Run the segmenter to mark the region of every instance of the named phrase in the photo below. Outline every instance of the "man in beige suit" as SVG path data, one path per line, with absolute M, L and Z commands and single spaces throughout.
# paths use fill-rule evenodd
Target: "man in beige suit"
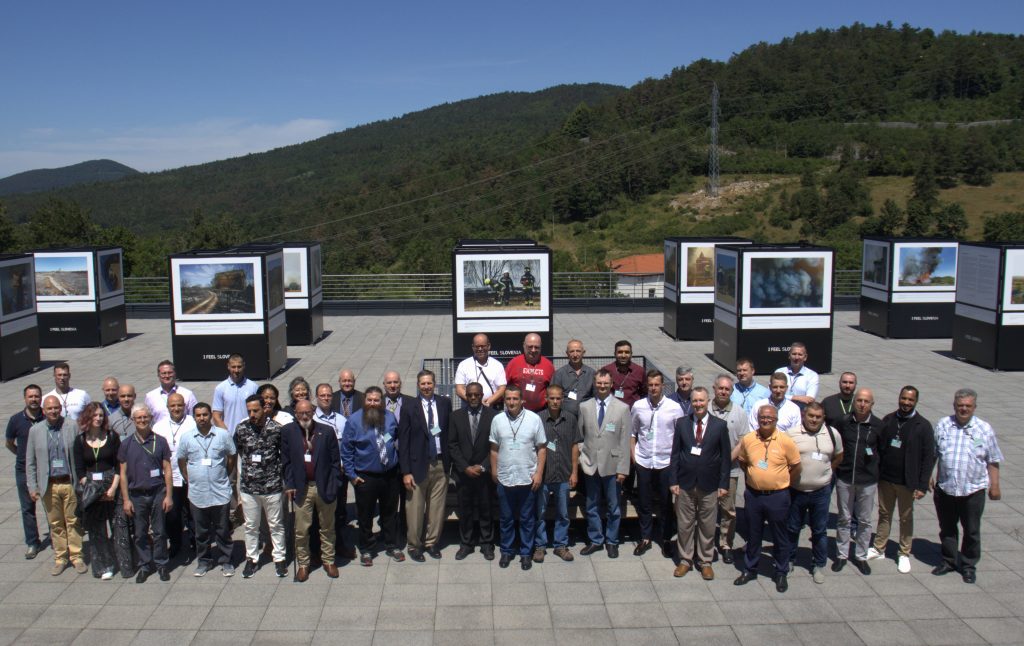
M 596 373 L 594 382 L 595 398 L 581 403 L 580 408 L 579 426 L 583 440 L 579 461 L 585 473 L 588 544 L 581 551 L 582 556 L 599 552 L 606 543 L 609 558 L 617 558 L 619 537 L 621 485 L 629 473 L 631 420 L 629 407 L 612 395 L 612 375 L 603 368 Z M 599 505 L 603 497 L 606 508 L 607 524 L 603 531 Z

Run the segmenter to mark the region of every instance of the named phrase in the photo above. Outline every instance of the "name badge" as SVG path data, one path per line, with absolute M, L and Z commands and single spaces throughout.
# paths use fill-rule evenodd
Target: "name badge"
M 101 472 L 95 472 L 91 474 L 91 479 L 94 481 L 102 481 L 103 479 L 103 473 Z
M 156 469 L 151 469 L 149 473 L 150 477 L 159 477 L 161 474 L 161 470 L 158 468 L 154 468 Z
M 604 429 L 607 432 L 615 432 L 616 428 L 616 426 L 614 422 L 607 422 Z
M 202 458 L 200 461 L 200 465 L 206 467 L 211 467 L 213 464 L 213 460 L 210 458 Z
M 890 443 L 890 445 L 894 448 L 901 448 L 902 442 L 902 441 L 896 438 L 893 438 Z
M 983 443 L 981 438 L 974 438 L 973 442 L 973 446 L 975 447 L 979 447 L 983 446 Z
M 304 455 L 304 460 L 306 463 L 310 463 L 312 462 L 312 458 L 311 454 L 308 454 L 308 453 Z
M 553 451 L 557 451 L 556 444 L 557 443 L 553 440 L 547 443 L 547 446 L 548 450 Z
M 63 468 L 65 465 L 65 461 L 62 459 L 55 459 L 51 461 L 51 466 L 55 468 Z
M 521 443 L 517 441 L 514 441 L 510 443 L 510 449 L 513 450 L 519 450 L 521 447 Z
M 391 440 L 393 436 L 389 433 L 385 433 L 382 438 L 385 443 Z
M 262 455 L 260 454 L 253 454 L 251 457 L 251 461 L 255 463 L 261 463 L 262 461 Z
M 569 399 L 573 400 L 577 400 L 577 393 L 574 391 L 569 391 L 566 395 Z
M 869 447 L 865 447 L 865 454 L 868 456 L 872 456 L 873 454 L 873 449 Z
M 762 459 L 757 463 L 757 467 L 763 470 L 767 470 L 768 468 L 768 464 L 767 460 Z
M 624 397 L 624 391 L 620 388 L 621 389 L 617 389 L 613 392 L 615 397 L 620 399 Z
M 691 446 L 690 454 L 696 456 L 700 456 L 702 452 L 702 448 L 697 446 L 693 446 L 692 448 Z
M 816 452 L 812 452 L 811 456 L 813 460 L 823 461 L 823 462 L 827 461 L 826 457 L 821 452 L 815 451 Z
M 645 435 L 645 439 L 648 441 L 653 441 L 654 439 L 654 434 L 653 430 L 649 430 Z
M 441 434 L 441 429 L 436 425 L 430 429 L 430 433 L 434 436 L 437 436 Z
M 529 383 L 525 385 L 525 390 L 529 392 L 534 392 L 536 389 L 536 385 L 533 383 Z

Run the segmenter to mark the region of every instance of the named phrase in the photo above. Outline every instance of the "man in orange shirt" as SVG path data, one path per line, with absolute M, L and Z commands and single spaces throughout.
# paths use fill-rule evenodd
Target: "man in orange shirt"
M 787 528 L 790 499 L 789 487 L 792 479 L 797 477 L 801 470 L 799 449 L 788 435 L 777 430 L 778 413 L 773 405 L 762 405 L 757 411 L 758 428 L 756 433 L 748 433 L 735 448 L 733 456 L 745 471 L 746 490 L 744 495 L 748 530 L 744 572 L 734 581 L 734 585 L 743 585 L 756 579 L 761 551 L 761 545 L 765 522 L 771 527 L 774 538 L 773 555 L 775 562 L 775 573 L 773 577 L 778 592 L 785 592 L 788 588 L 787 576 L 791 549 Z

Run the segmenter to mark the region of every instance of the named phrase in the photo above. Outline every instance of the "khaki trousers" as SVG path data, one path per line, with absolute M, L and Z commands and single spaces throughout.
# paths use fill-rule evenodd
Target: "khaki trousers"
M 738 482 L 738 477 L 730 477 L 729 491 L 727 495 L 722 497 L 718 498 L 719 520 L 719 529 L 718 544 L 720 553 L 724 551 L 733 549 L 733 545 L 735 536 L 736 518 L 735 501 L 736 503 L 736 493 Z
M 333 564 L 335 559 L 335 510 L 337 501 L 327 503 L 318 495 L 315 483 L 308 483 L 302 505 L 294 505 L 295 555 L 298 566 L 309 567 L 311 559 L 309 548 L 309 532 L 313 522 L 313 515 L 316 514 L 319 520 L 319 532 L 321 548 L 321 557 L 324 564 Z
M 445 508 L 448 482 L 444 470 L 443 461 L 439 458 L 429 466 L 426 478 L 411 491 L 405 490 L 407 535 L 408 548 L 429 549 L 438 543 L 445 518 Z M 425 513 L 426 515 L 426 529 L 425 538 L 423 531 Z
M 68 560 L 77 561 L 82 560 L 82 550 L 83 540 L 79 520 L 77 516 L 77 498 L 72 483 L 55 483 L 51 481 L 48 485 L 42 499 L 50 528 L 51 540 L 56 562 L 66 564 Z
M 676 510 L 678 529 L 678 546 L 680 559 L 696 567 L 712 564 L 714 553 L 713 548 L 715 532 L 717 505 L 717 489 L 705 494 L 698 486 L 691 489 L 684 489 L 676 499 Z
M 913 509 L 914 499 L 912 490 L 902 485 L 880 480 L 878 484 L 878 521 L 874 544 L 875 549 L 884 554 L 886 544 L 890 534 L 894 508 L 898 505 L 899 515 L 899 555 L 906 556 L 910 555 L 913 537 Z

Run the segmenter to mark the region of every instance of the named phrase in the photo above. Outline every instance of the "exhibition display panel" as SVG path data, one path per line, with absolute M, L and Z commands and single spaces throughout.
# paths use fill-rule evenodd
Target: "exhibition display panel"
M 725 244 L 750 244 L 750 240 L 734 237 L 673 237 L 665 239 L 664 308 L 663 331 L 676 340 L 710 340 L 714 338 L 715 246 Z
M 40 346 L 46 348 L 103 346 L 127 338 L 127 330 L 123 272 L 123 250 L 119 247 L 91 247 L 41 250 L 33 252 Z
M 268 379 L 286 365 L 287 359 L 283 252 L 279 249 L 238 249 L 196 250 L 169 256 L 172 314 L 172 348 L 179 379 L 201 381 L 223 379 L 227 358 L 236 352 L 245 358 L 248 376 L 255 379 Z
M 278 242 L 280 243 L 244 245 L 236 248 L 243 251 L 248 249 L 267 250 L 279 250 L 283 251 L 284 267 L 283 271 L 285 304 L 287 344 L 292 346 L 316 344 L 324 334 L 323 319 L 322 249 L 320 242 Z
M 736 360 L 742 356 L 753 360 L 760 374 L 788 363 L 788 352 L 792 342 L 801 341 L 807 346 L 809 367 L 820 373 L 830 373 L 832 360 L 834 249 L 796 243 L 796 245 L 717 245 L 715 259 L 714 318 L 714 360 L 729 370 L 734 369 Z
M 460 240 L 453 252 L 453 349 L 456 356 L 469 356 L 472 336 L 485 332 L 491 340 L 492 355 L 505 359 L 522 353 L 523 337 L 533 331 L 541 336 L 543 353 L 550 354 L 553 350 L 553 311 L 551 250 L 531 240 Z
M 958 242 L 932 239 L 866 237 L 863 242 L 862 279 L 860 305 L 860 329 L 887 338 L 946 338 L 951 337 L 957 281 Z
M 32 254 L 0 254 L 0 380 L 6 381 L 31 371 L 40 365 L 40 349 L 35 287 L 34 259 Z
M 960 243 L 956 297 L 952 331 L 952 355 L 985 367 L 1000 370 L 1024 370 L 1024 243 Z

